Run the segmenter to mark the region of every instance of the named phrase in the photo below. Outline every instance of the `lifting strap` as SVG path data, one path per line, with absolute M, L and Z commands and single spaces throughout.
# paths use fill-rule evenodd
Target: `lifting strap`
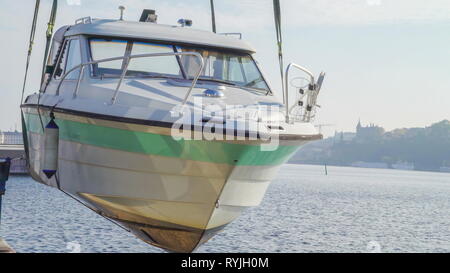
M 47 57 L 50 49 L 52 36 L 56 18 L 57 10 L 58 5 L 57 0 L 53 0 L 53 3 L 49 21 L 48 24 L 46 35 L 46 45 L 43 63 L 43 67 L 41 81 L 41 86 L 42 86 L 45 74 L 47 61 Z
M 20 103 L 22 104 L 23 102 L 24 94 L 26 86 L 27 79 L 30 61 L 33 47 L 34 43 L 36 29 L 38 14 L 39 12 L 40 0 L 36 0 L 34 15 L 33 19 L 32 24 L 30 35 L 28 51 L 26 65 L 22 91 L 21 99 Z
M 278 0 L 273 0 L 274 11 L 274 15 L 276 31 L 278 48 L 278 54 L 280 66 L 280 70 L 282 86 L 283 103 L 286 103 L 285 94 L 284 77 L 284 73 L 283 68 L 284 70 L 283 60 L 282 39 L 281 18 L 281 14 L 280 1 Z
M 41 79 L 40 90 L 38 96 L 37 106 L 37 110 L 41 125 L 43 132 L 44 130 L 44 125 L 43 120 L 41 116 L 40 109 L 40 102 L 42 91 L 41 89 L 44 81 L 46 69 L 47 59 L 51 44 L 51 40 L 53 33 L 53 29 L 55 24 L 57 9 L 57 0 L 53 0 L 52 8 L 48 25 L 46 33 L 46 45 L 43 62 L 43 66 Z
M 210 0 L 211 10 L 212 27 L 212 30 L 215 34 L 216 32 L 216 24 L 215 15 L 214 0 Z

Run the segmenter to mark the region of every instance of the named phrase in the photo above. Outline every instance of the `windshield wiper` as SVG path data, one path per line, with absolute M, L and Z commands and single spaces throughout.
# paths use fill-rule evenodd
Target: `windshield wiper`
M 156 73 L 150 72 L 152 73 L 140 72 L 130 72 L 128 76 L 137 77 L 155 78 L 167 78 L 167 76 L 162 74 Z
M 134 74 L 129 76 L 132 77 L 152 79 L 178 79 L 176 80 L 182 79 L 182 78 L 174 76 L 165 75 L 161 74 L 151 74 L 142 73 L 138 74 Z
M 203 81 L 208 81 L 213 82 L 226 84 L 234 86 L 236 86 L 236 84 L 228 81 L 215 79 L 201 78 L 197 79 Z
M 137 77 L 150 78 L 164 78 L 162 79 L 173 78 L 168 76 L 162 75 L 153 75 L 143 74 L 141 75 L 137 75 Z

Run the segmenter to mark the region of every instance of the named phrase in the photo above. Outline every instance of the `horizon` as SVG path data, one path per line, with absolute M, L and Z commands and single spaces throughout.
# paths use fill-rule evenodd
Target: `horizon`
M 336 3 L 326 0 L 315 1 L 282 1 L 282 11 L 285 64 L 296 62 L 312 70 L 316 75 L 322 70 L 327 73 L 322 91 L 319 97 L 319 103 L 322 107 L 318 112 L 317 124 L 334 124 L 322 129 L 325 136 L 333 135 L 335 131 L 352 131 L 359 118 L 366 123 L 380 124 L 388 131 L 398 128 L 412 128 L 425 127 L 443 120 L 449 120 L 448 103 L 450 99 L 450 80 L 446 75 L 450 68 L 450 13 L 444 11 L 450 10 L 450 3 L 440 0 L 431 2 L 420 0 L 409 1 L 399 0 L 394 3 L 381 0 L 346 0 Z M 0 45 L 5 65 L 1 69 L 2 74 L 7 76 L 2 79 L 3 98 L 0 102 L 0 106 L 9 116 L 0 120 L 0 130 L 21 129 L 19 103 L 34 4 L 28 0 L 6 4 L 5 0 L 0 0 L 4 4 L 0 14 L 4 21 L 0 26 L 0 33 L 10 41 Z M 279 97 L 281 88 L 271 1 L 242 0 L 238 1 L 216 1 L 216 16 L 218 32 L 242 32 L 243 39 L 251 43 L 257 50 L 255 57 L 261 65 L 275 93 Z M 101 18 L 119 18 L 118 5 L 126 5 L 125 20 L 137 20 L 143 8 L 156 9 L 159 23 L 175 25 L 178 18 L 188 18 L 193 20 L 195 28 L 210 30 L 209 1 L 144 1 L 140 0 L 122 1 L 105 1 L 66 0 L 60 3 L 55 29 L 65 24 L 73 24 L 75 19 L 86 16 Z M 39 88 L 46 25 L 51 4 L 50 0 L 42 0 L 41 7 L 27 86 L 25 94 L 30 94 Z M 206 16 L 196 16 L 200 13 Z

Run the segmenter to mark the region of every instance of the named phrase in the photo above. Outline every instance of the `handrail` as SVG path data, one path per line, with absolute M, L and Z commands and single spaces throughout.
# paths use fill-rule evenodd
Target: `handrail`
M 315 83 L 315 79 L 313 73 L 311 72 L 307 69 L 299 65 L 294 63 L 290 63 L 287 68 L 286 70 L 285 77 L 285 101 L 284 101 L 286 109 L 286 122 L 289 122 L 289 113 L 290 115 L 289 106 L 289 81 L 289 73 L 292 67 L 296 68 L 304 72 L 310 76 L 310 85 L 314 85 Z
M 92 23 L 92 19 L 89 15 L 88 17 L 83 17 L 76 20 L 75 22 L 76 26 L 78 24 L 90 24 Z
M 200 66 L 199 70 L 196 74 L 192 81 L 192 84 L 183 100 L 182 105 L 185 105 L 203 70 L 204 64 L 203 57 L 199 53 L 195 52 L 172 52 L 168 53 L 156 53 L 140 54 L 127 56 L 108 58 L 103 59 L 94 61 L 87 62 L 76 66 L 66 72 L 61 78 L 56 90 L 56 95 L 59 95 L 60 88 L 63 82 L 69 74 L 81 68 L 76 87 L 73 94 L 73 98 L 76 98 L 80 84 L 82 79 L 85 66 L 90 65 L 101 63 L 114 61 L 119 60 L 125 60 L 125 66 L 123 70 L 117 86 L 113 96 L 111 99 L 111 104 L 115 103 L 120 87 L 125 77 L 128 70 L 128 66 L 131 59 L 149 57 L 179 56 L 194 56 L 200 60 Z
M 242 35 L 243 37 L 242 33 L 234 32 L 231 32 L 227 33 L 219 33 L 219 35 L 230 36 L 234 36 L 232 35 L 236 36 L 239 36 L 239 39 L 242 40 Z

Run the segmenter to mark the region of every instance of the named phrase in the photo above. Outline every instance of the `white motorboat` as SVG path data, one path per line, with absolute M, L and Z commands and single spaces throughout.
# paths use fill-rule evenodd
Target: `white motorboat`
M 253 57 L 255 49 L 239 38 L 190 28 L 184 22 L 181 26 L 163 25 L 152 22 L 135 22 L 119 20 L 82 18 L 73 25 L 60 28 L 54 35 L 43 83 L 40 91 L 27 97 L 22 105 L 26 149 L 32 177 L 39 182 L 58 188 L 97 212 L 128 229 L 145 242 L 170 251 L 191 252 L 239 216 L 245 208 L 259 205 L 271 181 L 275 176 L 280 166 L 304 144 L 322 137 L 311 123 L 314 113 L 323 75 L 316 81 L 312 73 L 298 65 L 290 64 L 286 77 L 285 102 L 277 99 Z M 294 89 L 299 96 L 291 106 L 288 102 L 289 70 L 297 68 L 308 75 L 308 86 L 303 89 Z

